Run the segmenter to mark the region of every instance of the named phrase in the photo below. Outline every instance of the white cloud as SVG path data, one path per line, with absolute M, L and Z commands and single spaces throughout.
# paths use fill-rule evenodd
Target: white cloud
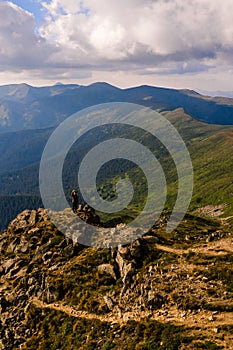
M 208 60 L 220 57 L 225 58 L 225 48 L 233 48 L 233 5 L 232 0 L 222 0 L 220 7 L 218 0 L 195 0 L 191 1 L 175 0 L 130 0 L 126 1 L 87 0 L 82 1 L 52 0 L 49 5 L 45 5 L 49 13 L 46 24 L 41 29 L 41 34 L 47 41 L 54 42 L 61 49 L 67 49 L 74 59 L 73 65 L 87 62 L 91 65 L 103 67 L 112 61 L 116 69 L 120 68 L 124 61 L 132 66 L 144 64 L 152 66 L 162 62 L 180 62 L 188 60 L 202 60 L 202 64 L 196 64 L 196 67 L 206 65 L 208 70 Z M 176 66 L 179 71 L 180 63 Z
M 82 7 L 82 2 L 80 1 L 68 0 L 64 1 L 60 0 L 54 0 L 49 3 L 45 2 L 42 2 L 42 4 L 48 11 L 51 16 L 55 16 L 56 17 L 60 14 L 72 14 L 81 11 Z
M 9 68 L 18 71 L 25 68 L 31 69 L 32 68 L 42 66 L 44 65 L 51 52 L 51 47 L 43 39 L 35 35 L 34 29 L 35 25 L 34 18 L 29 12 L 23 10 L 10 2 L 4 2 L 0 1 L 0 70 L 3 71 Z
M 38 36 L 34 31 L 35 23 L 33 15 L 8 2 L 0 0 L 0 70 L 9 69 L 34 69 L 38 72 L 60 78 L 73 75 L 86 76 L 98 71 L 113 72 L 135 72 L 140 75 L 159 74 L 191 74 L 211 71 L 214 67 L 216 71 L 230 70 L 232 65 L 233 51 L 233 0 L 222 0 L 220 5 L 219 0 L 116 0 L 52 0 L 41 3 L 46 11 L 46 17 L 44 23 L 38 29 Z

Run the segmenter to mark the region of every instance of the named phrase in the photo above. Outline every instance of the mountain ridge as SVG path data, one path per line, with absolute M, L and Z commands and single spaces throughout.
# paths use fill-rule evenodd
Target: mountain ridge
M 209 123 L 228 125 L 233 125 L 233 99 L 223 98 L 214 98 L 200 95 L 192 90 L 164 88 L 145 85 L 125 89 L 121 89 L 104 82 L 97 82 L 87 86 L 72 84 L 43 87 L 35 87 L 25 84 L 0 86 L 0 133 L 8 131 L 14 131 L 26 129 L 36 129 L 40 128 L 53 127 L 57 125 L 72 114 L 87 107 L 102 103 L 117 102 L 128 102 L 142 105 L 157 110 L 164 111 L 173 110 L 178 108 L 182 108 L 196 119 Z
M 229 215 L 233 209 L 232 205 L 231 194 L 233 190 L 232 186 L 232 158 L 233 148 L 232 137 L 233 127 L 212 125 L 200 122 L 185 113 L 182 109 L 178 109 L 171 112 L 162 112 L 175 127 L 179 132 L 184 140 L 193 160 L 195 180 L 191 210 L 211 204 L 213 205 L 226 204 L 225 210 L 225 215 Z M 0 227 L 4 228 L 6 224 L 14 217 L 17 212 L 13 207 L 17 204 L 17 210 L 20 211 L 27 208 L 25 201 L 22 201 L 23 205 L 19 206 L 19 195 L 28 196 L 32 195 L 32 201 L 28 198 L 31 209 L 36 208 L 39 198 L 39 163 L 43 148 L 53 129 L 43 129 L 45 130 L 21 131 L 15 133 L 3 134 L 1 140 L 7 135 L 5 144 L 0 142 L 0 151 L 3 155 L 0 160 L 0 167 L 2 171 L 0 174 L 0 194 L 2 196 L 2 208 L 4 217 L 4 226 L 2 220 Z M 88 136 L 80 142 L 70 151 L 64 169 L 64 181 L 65 191 L 69 197 L 70 188 L 77 187 L 75 181 L 78 168 L 77 168 L 79 160 L 90 148 L 95 146 L 103 138 L 108 137 L 108 131 L 101 133 L 98 131 Z M 159 156 L 169 181 L 169 191 L 173 199 L 175 198 L 176 179 L 175 171 L 172 167 L 168 168 L 162 159 L 167 157 L 165 153 L 158 149 L 155 156 Z M 4 207 L 10 200 L 12 207 L 12 211 L 5 212 Z M 133 171 L 132 176 L 137 178 L 139 183 L 141 174 Z M 19 139 L 21 143 L 13 142 L 12 147 L 8 146 L 11 139 Z M 141 197 L 141 190 L 137 186 L 139 197 Z M 113 192 L 110 188 L 108 183 L 109 196 Z M 131 168 L 122 168 L 128 173 Z M 5 148 L 10 148 L 4 156 Z M 15 200 L 12 196 L 18 196 Z M 36 206 L 32 206 L 34 200 Z M 11 196 L 8 201 L 7 196 Z M 105 171 L 107 175 L 108 168 Z

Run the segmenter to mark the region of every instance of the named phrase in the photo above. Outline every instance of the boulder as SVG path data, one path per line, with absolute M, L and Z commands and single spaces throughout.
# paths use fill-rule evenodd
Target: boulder
M 104 296 L 104 300 L 109 310 L 112 311 L 114 307 L 114 303 L 111 297 L 107 296 Z
M 116 274 L 114 268 L 114 266 L 110 264 L 103 264 L 98 266 L 98 273 L 101 275 L 105 275 L 105 274 L 109 275 L 115 280 L 117 280 Z

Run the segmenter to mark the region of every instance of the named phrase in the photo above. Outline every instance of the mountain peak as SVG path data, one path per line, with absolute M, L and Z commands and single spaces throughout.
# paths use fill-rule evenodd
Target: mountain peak
M 96 82 L 91 84 L 87 87 L 92 87 L 104 89 L 104 88 L 109 89 L 118 90 L 122 90 L 118 88 L 113 85 L 110 84 L 105 82 Z
M 30 129 L 52 127 L 58 124 L 72 114 L 77 112 L 87 107 L 93 106 L 97 104 L 113 102 L 128 102 L 147 106 L 161 111 L 166 110 L 174 110 L 182 107 L 188 114 L 201 121 L 209 123 L 225 125 L 233 125 L 233 100 L 207 98 L 192 90 L 178 90 L 161 87 L 155 87 L 146 85 L 125 89 L 121 89 L 105 82 L 97 82 L 87 86 L 82 86 L 74 84 L 64 84 L 58 83 L 53 86 L 37 87 L 33 87 L 27 84 L 9 85 L 0 87 L 0 99 L 1 97 L 0 116 L 0 132 L 13 131 L 25 129 Z
M 64 86 L 64 84 L 60 82 L 58 82 L 53 85 L 55 86 Z

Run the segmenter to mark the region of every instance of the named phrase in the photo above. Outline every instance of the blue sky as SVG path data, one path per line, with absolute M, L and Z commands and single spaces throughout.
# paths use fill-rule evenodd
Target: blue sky
M 50 2 L 50 0 L 42 0 L 44 1 L 36 0 L 11 0 L 11 2 L 15 4 L 25 10 L 30 12 L 34 15 L 36 23 L 39 26 L 44 23 L 44 19 L 47 13 L 47 11 L 43 5 L 42 4 L 42 3 L 46 3 L 49 4 Z M 89 10 L 82 5 L 84 3 L 80 2 L 82 10 L 80 11 L 86 14 L 88 14 Z M 75 3 L 76 0 L 74 0 Z M 5 1 L 7 0 L 3 0 Z
M 97 81 L 106 81 L 121 87 L 125 87 L 146 84 L 171 87 L 210 90 L 233 90 L 233 0 L 221 0 L 221 7 L 218 0 L 195 0 L 191 1 L 177 0 L 84 0 L 80 1 L 74 0 L 14 0 L 10 1 L 0 0 L 0 84 L 25 82 L 35 85 L 52 84 L 56 82 L 87 84 Z
M 43 22 L 45 13 L 45 10 L 41 4 L 41 1 L 29 0 L 12 0 L 11 2 L 22 8 L 30 12 L 34 15 L 36 20 L 39 26 L 42 22 Z M 48 0 L 47 2 L 49 2 Z

